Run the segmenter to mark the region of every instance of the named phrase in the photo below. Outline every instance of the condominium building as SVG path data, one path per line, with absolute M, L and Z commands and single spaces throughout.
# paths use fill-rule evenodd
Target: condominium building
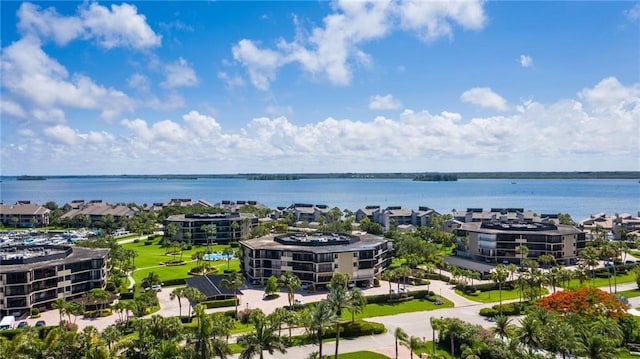
M 105 288 L 110 264 L 110 250 L 67 246 L 48 245 L 44 246 L 31 246 L 17 245 L 0 247 L 0 315 L 22 315 L 29 312 L 30 308 L 47 308 L 58 298 L 78 298 L 94 288 Z
M 17 203 L 10 205 L 6 205 L 0 202 L 0 221 L 4 226 L 21 227 L 26 227 L 45 226 L 49 224 L 49 216 L 50 210 L 38 204 L 33 203 L 30 201 L 18 201 Z
M 418 210 L 408 209 L 403 208 L 400 206 L 389 206 L 383 209 L 379 206 L 366 206 L 365 208 L 359 209 L 355 212 L 356 222 L 359 222 L 365 218 L 369 218 L 372 222 L 380 224 L 386 231 L 399 226 L 405 226 L 409 225 L 417 227 L 430 225 L 431 221 L 431 216 L 438 213 L 429 207 L 423 206 L 418 207 Z
M 214 242 L 227 242 L 248 237 L 254 227 L 258 225 L 258 219 L 255 215 L 246 213 L 197 213 L 193 214 L 170 215 L 164 222 L 164 238 L 182 240 L 196 244 L 203 244 L 209 241 Z M 178 228 L 178 233 L 173 237 L 169 232 L 171 224 L 175 224 Z M 205 226 L 211 226 L 215 227 L 215 233 L 207 233 Z
M 522 245 L 528 248 L 527 258 L 537 259 L 541 255 L 548 254 L 553 256 L 558 264 L 575 264 L 579 251 L 585 247 L 585 234 L 576 227 L 565 225 L 558 225 L 552 222 L 512 222 L 506 221 L 480 222 L 463 223 L 457 231 L 458 238 L 457 255 L 492 263 L 519 263 L 522 256 L 516 252 L 516 248 Z
M 393 244 L 392 240 L 383 237 L 366 234 L 356 234 L 352 235 L 328 233 L 287 233 L 289 234 L 271 235 L 240 242 L 241 246 L 241 269 L 248 279 L 253 281 L 264 282 L 272 275 L 278 277 L 284 272 L 293 272 L 304 284 L 319 286 L 326 286 L 330 281 L 334 273 L 347 273 L 354 284 L 360 286 L 371 284 L 391 262 Z

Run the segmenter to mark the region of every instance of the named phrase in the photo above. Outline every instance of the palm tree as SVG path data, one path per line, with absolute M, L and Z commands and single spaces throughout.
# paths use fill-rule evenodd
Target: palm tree
M 191 339 L 187 341 L 187 347 L 192 348 L 197 358 L 204 359 L 208 359 L 212 358 L 216 355 L 222 358 L 226 358 L 231 352 L 229 345 L 224 340 L 214 337 L 217 329 L 217 324 L 212 317 L 206 314 L 204 305 L 196 305 L 194 310 L 197 321 L 197 325 L 194 332 L 191 335 Z
M 510 282 L 514 280 L 514 275 L 516 271 L 517 273 L 517 267 L 515 264 L 511 263 L 509 263 L 506 268 L 509 273 Z
M 52 308 L 58 310 L 59 312 L 59 324 L 61 328 L 63 324 L 63 316 L 68 314 L 70 308 L 69 304 L 71 304 L 65 300 L 67 299 L 61 298 L 57 298 L 52 304 Z
M 511 334 L 512 330 L 511 319 L 510 320 L 507 316 L 501 315 L 495 317 L 495 319 L 496 327 L 492 329 L 496 335 L 503 339 L 505 338 L 509 338 Z
M 520 257 L 520 267 L 523 268 L 523 261 L 527 256 L 529 252 L 529 248 L 524 245 L 520 245 L 515 248 L 515 253 L 517 253 Z
M 585 260 L 586 265 L 590 267 L 592 279 L 592 286 L 596 287 L 595 286 L 595 268 L 598 264 L 598 250 L 594 247 L 590 246 L 583 249 L 578 255 Z
M 89 291 L 88 294 L 89 299 L 95 304 L 100 304 L 100 311 L 102 310 L 104 305 L 106 301 L 108 301 L 110 297 L 110 293 L 101 288 L 94 288 Z
M 142 287 L 146 289 L 152 287 L 153 285 L 157 285 L 161 283 L 161 282 L 160 278 L 158 274 L 154 272 L 150 272 L 142 281 L 141 283 Z
M 390 296 L 392 293 L 392 282 L 396 277 L 395 270 L 388 268 L 382 274 L 382 279 L 388 282 L 389 284 L 389 290 Z
M 361 312 L 365 307 L 367 303 L 367 300 L 363 293 L 361 289 L 355 288 L 350 291 L 348 307 L 349 311 L 351 312 L 352 318 L 351 322 L 354 323 L 355 321 L 355 314 Z
M 496 284 L 498 284 L 499 292 L 499 314 L 502 315 L 502 289 L 505 282 L 508 276 L 507 268 L 502 264 L 498 264 L 495 268 L 494 272 L 491 273 L 491 277 Z
M 178 287 L 174 289 L 173 289 L 170 294 L 170 300 L 178 299 L 179 307 L 179 316 L 182 317 L 181 312 L 182 307 L 181 304 L 181 300 L 184 296 L 184 293 L 185 287 Z
M 395 359 L 399 359 L 399 343 L 406 343 L 408 339 L 408 335 L 407 334 L 402 328 L 398 327 L 397 327 L 394 332 L 395 344 Z
M 243 275 L 239 272 L 235 272 L 226 275 L 224 279 L 221 280 L 221 284 L 227 288 L 233 291 L 235 298 L 235 314 L 237 319 L 238 313 L 238 303 L 239 305 L 238 290 L 240 288 L 244 288 L 246 285 L 246 281 Z
M 217 235 L 217 229 L 216 225 L 210 224 L 204 224 L 206 225 L 202 225 L 201 230 L 206 233 L 207 245 L 207 253 L 211 253 L 211 241 L 212 237 L 216 237 Z
M 414 350 L 415 351 L 419 349 L 419 348 L 423 346 L 424 342 L 419 337 L 415 336 L 411 336 L 405 343 L 401 343 L 404 345 L 410 350 L 410 358 L 413 359 Z
M 289 307 L 293 310 L 293 304 L 295 296 L 295 290 L 301 288 L 301 282 L 299 278 L 292 272 L 283 272 L 279 279 L 282 286 L 287 288 L 288 293 L 288 297 Z
M 540 322 L 535 319 L 534 316 L 529 315 L 524 318 L 520 321 L 521 326 L 517 329 L 516 336 L 520 343 L 527 347 L 529 352 L 532 353 L 535 348 L 539 347 L 541 340 L 541 329 Z
M 105 328 L 100 335 L 103 341 L 106 343 L 109 350 L 111 352 L 114 347 L 114 344 L 118 342 L 122 336 L 119 330 L 117 329 L 113 326 L 108 326 L 110 327 Z M 112 352 L 112 354 L 116 354 L 114 353 Z
M 338 351 L 340 336 L 340 318 L 343 309 L 347 308 L 349 305 L 349 295 L 348 291 L 345 287 L 341 286 L 332 286 L 326 300 L 329 304 L 336 314 L 338 319 L 335 323 L 336 336 L 335 355 L 335 359 L 337 359 L 338 355 Z
M 189 312 L 191 315 L 191 311 L 193 303 L 198 303 L 201 301 L 206 299 L 206 296 L 196 288 L 194 287 L 186 287 L 183 292 L 183 296 L 188 299 L 189 305 Z
M 314 308 L 310 310 L 308 321 L 306 324 L 307 329 L 311 334 L 315 334 L 318 341 L 319 349 L 319 358 L 323 358 L 322 352 L 323 344 L 323 339 L 325 328 L 333 324 L 338 320 L 331 306 L 327 301 L 323 300 L 318 303 Z
M 239 223 L 237 221 L 233 221 L 231 224 L 232 236 L 233 240 L 236 241 L 236 234 L 238 230 L 240 227 Z
M 573 272 L 573 276 L 577 279 L 578 279 L 580 287 L 582 287 L 585 281 L 587 281 L 589 277 L 588 269 L 585 265 L 581 264 L 578 264 L 575 268 Z
M 223 254 L 227 255 L 226 256 L 227 266 L 228 267 L 227 270 L 230 270 L 230 263 L 231 259 L 237 256 L 238 251 L 236 248 L 228 247 L 223 250 Z M 234 222 L 232 223 L 237 223 L 235 222 Z
M 465 323 L 461 320 L 457 318 L 448 318 L 441 322 L 440 331 L 442 336 L 446 337 L 448 336 L 450 340 L 450 348 L 452 357 L 455 357 L 455 339 L 457 335 L 463 333 Z
M 243 349 L 239 357 L 241 359 L 250 359 L 257 355 L 262 359 L 263 357 L 263 352 L 266 351 L 272 355 L 276 350 L 283 354 L 286 353 L 286 347 L 283 339 L 275 334 L 275 326 L 266 317 L 262 311 L 258 309 L 251 314 L 250 319 L 254 326 L 254 331 L 243 335 L 238 338 L 237 343 L 243 347 Z

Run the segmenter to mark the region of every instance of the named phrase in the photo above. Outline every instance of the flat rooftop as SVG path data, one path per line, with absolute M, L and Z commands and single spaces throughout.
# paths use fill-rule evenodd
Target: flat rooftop
M 15 252 L 6 250 L 12 246 L 7 247 L 2 247 L 3 252 L 0 252 L 0 270 L 2 273 L 17 272 L 21 272 L 32 269 L 36 269 L 95 259 L 101 259 L 106 257 L 111 250 L 107 248 L 90 248 L 71 246 L 34 246 L 40 250 L 29 252 L 35 255 L 21 258 L 16 257 L 30 246 L 13 246 Z M 4 259 L 4 256 L 12 256 L 12 258 Z M 48 250 L 48 254 L 43 255 L 40 253 L 47 253 Z
M 392 240 L 384 237 L 367 234 L 348 235 L 328 233 L 319 233 L 310 235 L 303 233 L 295 233 L 293 234 L 281 234 L 277 235 L 273 234 L 250 240 L 240 241 L 242 245 L 255 250 L 277 250 L 301 252 L 325 253 L 348 252 L 362 250 L 373 249 L 378 246 Z

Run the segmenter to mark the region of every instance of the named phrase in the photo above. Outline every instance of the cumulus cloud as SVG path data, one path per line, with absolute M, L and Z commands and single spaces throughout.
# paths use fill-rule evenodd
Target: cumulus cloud
M 520 54 L 519 62 L 522 67 L 527 68 L 533 66 L 533 58 L 528 55 L 523 55 L 525 54 L 521 55 Z
M 468 90 L 463 93 L 460 98 L 462 102 L 470 103 L 484 108 L 493 109 L 500 111 L 506 111 L 508 108 L 507 101 L 501 96 L 493 91 L 489 88 L 485 87 L 477 87 Z
M 250 39 L 243 39 L 233 46 L 232 51 L 235 60 L 245 67 L 253 85 L 260 90 L 267 90 L 276 77 L 277 70 L 283 66 L 294 63 L 298 64 L 313 77 L 320 76 L 335 85 L 346 86 L 352 81 L 354 68 L 358 66 L 368 67 L 372 62 L 371 56 L 360 48 L 368 42 L 385 37 L 394 30 L 402 30 L 416 33 L 420 38 L 431 41 L 443 36 L 452 37 L 452 27 L 455 23 L 465 29 L 478 30 L 484 26 L 485 18 L 481 1 L 464 1 L 442 2 L 427 1 L 421 2 L 403 1 L 399 2 L 387 1 L 338 1 L 332 4 L 334 12 L 323 19 L 323 24 L 306 31 L 295 16 L 296 35 L 293 41 L 278 40 L 274 49 L 264 47 Z
M 110 120 L 119 113 L 133 109 L 133 102 L 126 94 L 113 88 L 109 88 L 96 84 L 93 80 L 82 74 L 70 74 L 66 68 L 54 59 L 50 58 L 41 48 L 39 40 L 33 37 L 24 37 L 3 49 L 1 63 L 2 75 L 2 87 L 15 98 L 22 99 L 32 106 L 45 111 L 61 107 L 70 107 L 86 109 L 95 109 L 101 111 L 101 116 L 106 120 Z
M 101 46 L 107 49 L 118 47 L 127 47 L 137 49 L 144 49 L 161 45 L 161 36 L 156 34 L 147 23 L 144 15 L 138 14 L 135 6 L 128 4 L 112 4 L 109 8 L 92 2 L 80 5 L 77 10 L 77 14 L 73 16 L 66 16 L 59 14 L 53 6 L 42 10 L 39 6 L 29 3 L 23 3 L 18 11 L 18 29 L 24 34 L 30 36 L 36 36 L 44 40 L 50 38 L 58 44 L 63 45 L 77 38 L 93 39 Z
M 269 115 L 272 116 L 289 116 L 293 115 L 293 108 L 290 106 L 282 106 L 270 105 L 265 108 L 264 112 Z
M 394 110 L 398 109 L 402 107 L 401 103 L 390 94 L 385 95 L 375 95 L 370 98 L 369 109 L 378 110 Z
M 624 11 L 624 15 L 626 16 L 628 20 L 632 21 L 636 21 L 640 20 L 640 3 L 636 2 L 635 3 L 631 8 Z
M 138 73 L 134 73 L 127 81 L 128 86 L 141 92 L 148 92 L 150 88 L 150 81 L 148 77 L 144 75 Z
M 490 164 L 505 163 L 498 160 L 527 162 L 535 159 L 536 165 L 557 163 L 559 158 L 570 159 L 577 171 L 585 164 L 601 163 L 611 169 L 637 161 L 637 130 L 640 126 L 640 84 L 624 85 L 614 78 L 606 78 L 592 87 L 579 90 L 575 98 L 549 103 L 527 101 L 519 106 L 519 111 L 503 116 L 465 118 L 460 113 L 449 111 L 434 113 L 407 109 L 395 117 L 380 116 L 366 120 L 340 119 L 331 117 L 300 125 L 280 116 L 254 118 L 238 131 L 223 128 L 214 117 L 193 110 L 180 117 L 153 121 L 141 118 L 121 121 L 126 133 L 120 136 L 104 132 L 84 133 L 64 125 L 46 127 L 42 132 L 46 140 L 38 142 L 39 136 L 17 137 L 2 143 L 1 155 L 6 172 L 17 172 L 36 163 L 38 158 L 45 158 L 52 167 L 69 168 L 68 163 L 85 163 L 86 157 L 108 169 L 111 164 L 120 173 L 140 173 L 142 168 L 151 173 L 189 173 L 222 172 L 233 173 L 241 171 L 285 172 L 298 167 L 318 171 L 330 171 L 342 163 L 345 171 L 375 171 L 384 166 L 385 170 L 416 170 L 416 163 L 443 164 L 456 162 L 457 166 L 479 164 L 486 170 L 501 170 Z M 604 101 L 600 93 L 612 91 L 613 95 Z M 372 164 L 372 155 L 378 159 Z M 86 167 L 79 172 L 86 173 Z
M 195 86 L 198 82 L 198 80 L 195 72 L 193 69 L 184 58 L 180 57 L 178 60 L 173 63 L 165 65 L 166 79 L 160 84 L 164 87 L 169 88 L 184 87 L 188 87 Z
M 237 88 L 239 87 L 243 87 L 245 84 L 243 79 L 239 76 L 233 76 L 221 71 L 217 73 L 217 75 L 218 79 L 223 80 L 226 84 L 229 89 Z

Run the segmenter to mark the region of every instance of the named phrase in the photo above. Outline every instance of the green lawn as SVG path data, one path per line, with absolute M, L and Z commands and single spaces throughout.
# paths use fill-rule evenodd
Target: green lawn
M 131 249 L 136 251 L 139 255 L 135 259 L 135 265 L 137 269 L 131 275 L 138 284 L 151 272 L 156 272 L 162 281 L 189 277 L 188 273 L 190 269 L 196 266 L 196 261 L 190 258 L 196 252 L 205 250 L 207 246 L 195 246 L 190 250 L 183 251 L 182 258 L 186 263 L 179 266 L 166 266 L 162 265 L 163 262 L 174 259 L 173 255 L 166 255 L 167 249 L 157 244 L 148 245 L 144 245 L 144 240 L 137 243 L 128 243 L 121 245 L 126 249 Z M 210 262 L 221 272 L 227 268 L 227 261 L 224 260 Z M 230 269 L 235 270 L 239 269 L 239 259 L 232 259 L 230 262 Z M 221 252 L 230 246 L 227 245 L 214 245 L 212 248 L 214 252 Z M 175 259 L 180 259 L 179 254 Z
M 367 304 L 363 311 L 359 313 L 356 313 L 355 318 L 357 319 L 391 315 L 413 312 L 434 310 L 437 309 L 454 307 L 454 303 L 443 297 L 444 304 L 438 305 L 425 299 L 416 299 L 409 301 L 398 303 L 372 304 Z M 342 319 L 351 319 L 351 311 L 345 310 L 342 314 Z
M 638 289 L 630 289 L 632 290 L 618 291 L 617 293 L 627 298 L 640 297 L 640 290 Z
M 459 295 L 463 297 L 476 302 L 487 303 L 499 302 L 500 298 L 499 290 L 494 290 L 490 291 L 482 292 L 477 296 L 468 295 L 457 289 L 454 291 Z M 502 301 L 508 300 L 519 299 L 520 297 L 520 289 L 514 289 L 512 290 L 502 290 Z M 546 288 L 542 288 L 542 294 L 544 295 L 548 294 L 548 290 Z
M 425 353 L 429 354 L 430 358 L 433 351 L 433 342 L 431 341 L 426 341 L 423 346 L 420 347 L 415 350 L 414 353 L 418 359 L 421 354 L 421 353 Z M 436 347 L 436 357 L 442 357 L 447 359 L 451 359 L 451 354 L 447 351 L 437 346 Z
M 608 278 L 601 278 L 595 277 L 595 285 L 592 285 L 591 277 L 583 283 L 582 287 L 589 287 L 593 286 L 597 288 L 600 287 L 604 287 L 609 285 L 609 281 Z M 635 282 L 636 278 L 634 273 L 630 272 L 623 274 L 618 274 L 617 279 L 617 284 L 624 283 Z M 579 281 L 576 279 L 572 279 L 569 283 L 567 289 L 575 289 L 581 287 Z M 614 283 L 614 279 L 612 275 L 611 280 L 611 285 L 613 289 Z
M 339 354 L 338 357 L 340 359 L 391 359 L 387 356 L 382 354 L 369 351 L 357 351 L 359 352 L 355 352 Z

